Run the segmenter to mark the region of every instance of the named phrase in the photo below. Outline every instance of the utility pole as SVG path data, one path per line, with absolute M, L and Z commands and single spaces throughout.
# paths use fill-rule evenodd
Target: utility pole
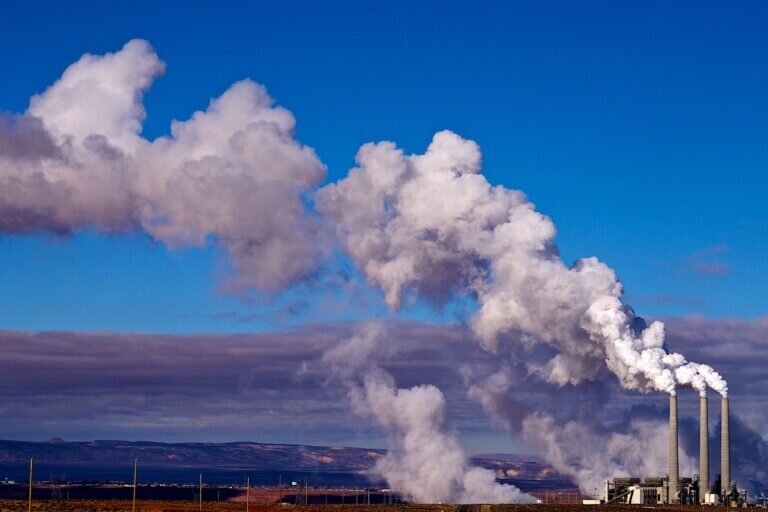
M 203 486 L 202 473 L 200 473 L 199 480 L 199 511 L 202 512 L 202 498 Z
M 249 497 L 250 483 L 250 479 L 251 478 L 247 477 L 246 488 L 246 512 L 249 512 Z
M 134 461 L 133 484 L 133 489 L 132 508 L 132 512 L 136 512 L 136 504 L 137 482 L 137 458 L 135 458 Z
M 28 512 L 31 512 L 32 506 L 32 489 L 33 467 L 33 458 L 30 458 L 29 475 L 29 481 L 28 504 Z

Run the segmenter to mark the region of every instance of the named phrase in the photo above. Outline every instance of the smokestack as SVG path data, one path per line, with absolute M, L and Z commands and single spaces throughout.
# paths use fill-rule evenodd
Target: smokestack
M 679 471 L 678 448 L 678 425 L 677 398 L 676 394 L 670 394 L 670 419 L 669 448 L 669 482 L 668 491 L 670 504 L 678 502 L 677 495 L 679 484 Z
M 700 396 L 700 444 L 699 467 L 700 480 L 699 481 L 699 502 L 704 504 L 705 498 L 705 494 L 709 493 L 709 472 L 708 427 L 708 400 L 706 395 Z
M 725 496 L 730 493 L 731 489 L 730 468 L 730 451 L 729 428 L 729 403 L 728 399 L 725 395 L 722 399 L 721 420 L 721 495 Z

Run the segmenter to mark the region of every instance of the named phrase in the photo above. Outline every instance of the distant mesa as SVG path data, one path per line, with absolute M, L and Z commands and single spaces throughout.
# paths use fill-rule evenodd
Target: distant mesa
M 335 446 L 330 447 L 320 446 L 243 442 L 221 443 L 184 443 L 132 442 L 113 440 L 71 442 L 55 437 L 46 442 L 35 442 L 0 440 L 0 475 L 18 478 L 16 474 L 23 476 L 30 457 L 34 457 L 35 463 L 52 471 L 66 472 L 67 476 L 79 480 L 125 479 L 131 473 L 133 461 L 137 457 L 145 477 L 164 482 L 186 482 L 190 474 L 197 478 L 198 470 L 224 478 L 241 478 L 244 469 L 269 475 L 269 482 L 276 481 L 281 473 L 310 472 L 314 482 L 342 477 L 347 484 L 354 485 L 360 482 L 353 475 L 366 475 L 386 451 L 377 449 Z M 482 454 L 472 457 L 472 463 L 493 471 L 498 479 L 522 487 L 528 492 L 550 489 L 575 489 L 574 483 L 534 456 L 509 454 Z

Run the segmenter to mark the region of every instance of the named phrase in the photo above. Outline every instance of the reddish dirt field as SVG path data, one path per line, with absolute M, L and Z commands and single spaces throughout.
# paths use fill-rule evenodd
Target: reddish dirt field
M 677 512 L 687 511 L 726 512 L 726 507 L 668 506 L 632 506 L 610 505 L 606 506 L 574 505 L 397 505 L 310 505 L 306 506 L 267 504 L 250 504 L 249 512 L 443 512 L 588 512 L 592 510 L 596 512 L 643 512 L 651 509 L 660 512 L 668 511 Z M 123 500 L 105 501 L 78 500 L 68 501 L 45 501 L 33 502 L 32 508 L 33 512 L 131 512 L 132 502 Z M 141 501 L 137 504 L 137 512 L 199 512 L 199 504 L 195 502 Z M 243 502 L 228 501 L 219 503 L 213 502 L 203 503 L 202 512 L 245 512 L 246 508 Z M 19 500 L 1 500 L 0 505 L 0 512 L 27 512 L 27 502 Z M 743 509 L 757 512 L 766 509 Z

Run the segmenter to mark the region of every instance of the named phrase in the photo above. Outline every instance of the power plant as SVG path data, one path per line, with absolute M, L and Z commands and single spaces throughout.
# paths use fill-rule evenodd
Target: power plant
M 679 470 L 678 425 L 678 400 L 676 394 L 670 394 L 669 403 L 669 464 L 667 477 L 648 476 L 643 479 L 634 477 L 616 477 L 612 480 L 605 480 L 604 503 L 653 505 L 658 504 L 693 504 L 740 506 L 746 503 L 746 491 L 739 492 L 731 480 L 730 465 L 729 403 L 727 396 L 723 396 L 721 402 L 721 427 L 720 478 L 714 482 L 710 482 L 709 453 L 708 398 L 703 392 L 700 397 L 699 464 L 699 474 L 688 478 L 681 478 Z

